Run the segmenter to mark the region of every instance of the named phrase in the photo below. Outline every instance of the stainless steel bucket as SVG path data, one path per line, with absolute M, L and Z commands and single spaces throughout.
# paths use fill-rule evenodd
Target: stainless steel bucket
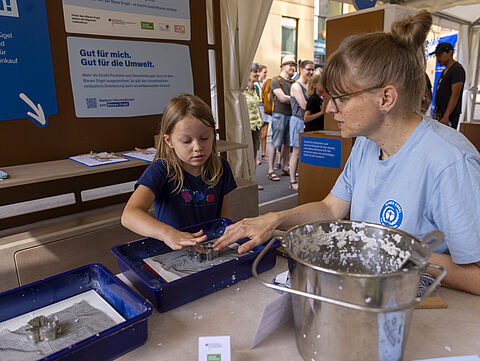
M 432 232 L 422 241 L 405 232 L 375 224 L 346 221 L 328 221 L 301 225 L 290 229 L 281 241 L 284 249 L 288 255 L 291 289 L 276 285 L 260 278 L 256 270 L 257 264 L 275 240 L 271 240 L 254 262 L 252 271 L 255 277 L 265 286 L 291 293 L 297 348 L 304 360 L 313 361 L 326 360 L 330 361 L 367 360 L 392 361 L 402 360 L 413 308 L 425 299 L 439 283 L 447 272 L 443 267 L 430 264 L 431 250 L 443 240 L 443 234 L 438 231 Z M 422 297 L 416 297 L 420 276 L 429 266 L 441 270 L 435 281 Z M 415 261 L 407 261 L 410 253 Z

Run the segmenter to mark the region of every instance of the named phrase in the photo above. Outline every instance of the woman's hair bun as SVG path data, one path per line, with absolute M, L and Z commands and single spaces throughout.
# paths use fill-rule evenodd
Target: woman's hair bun
M 391 26 L 391 33 L 393 40 L 407 47 L 417 50 L 423 46 L 432 24 L 432 14 L 426 10 L 421 10 L 414 15 L 394 22 Z

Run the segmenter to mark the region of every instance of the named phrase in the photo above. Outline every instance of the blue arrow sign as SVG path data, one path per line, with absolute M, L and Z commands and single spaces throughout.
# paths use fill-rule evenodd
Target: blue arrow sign
M 3 85 L 0 89 L 0 103 L 7 105 L 0 107 L 0 120 L 23 119 L 29 117 L 36 125 L 43 127 L 47 126 L 48 116 L 57 113 L 57 106 L 46 12 L 45 0 L 0 0 L 0 78 Z

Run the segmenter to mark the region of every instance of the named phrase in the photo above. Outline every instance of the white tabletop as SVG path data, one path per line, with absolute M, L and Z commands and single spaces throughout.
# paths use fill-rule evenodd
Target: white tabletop
M 231 286 L 164 313 L 159 313 L 156 309 L 148 320 L 148 338 L 146 344 L 118 358 L 123 361 L 173 360 L 178 361 L 198 359 L 198 336 L 231 336 L 232 361 L 302 361 L 296 349 L 292 319 L 286 323 L 273 334 L 251 351 L 250 346 L 258 324 L 259 319 L 264 307 L 279 295 L 276 292 L 261 285 L 253 277 Z M 411 360 L 464 355 L 480 354 L 480 297 L 457 291 L 441 288 L 438 293 L 450 306 L 446 309 L 420 309 L 414 311 L 412 324 L 410 328 L 404 360 Z M 266 279 L 270 279 L 287 268 L 287 262 L 285 258 L 277 256 L 277 266 L 263 274 Z

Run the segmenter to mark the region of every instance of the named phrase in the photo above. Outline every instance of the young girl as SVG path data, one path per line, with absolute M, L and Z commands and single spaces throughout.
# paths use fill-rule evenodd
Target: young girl
M 323 89 L 322 80 L 322 76 L 321 72 L 313 75 L 310 80 L 308 84 L 307 95 L 309 97 L 307 103 L 304 117 L 305 127 L 305 132 L 309 131 L 324 130 L 324 118 L 325 108 L 326 104 L 323 103 L 322 95 Z
M 216 148 L 215 125 L 211 110 L 201 99 L 193 95 L 181 94 L 170 100 L 164 111 L 155 160 L 145 171 L 136 184 L 135 189 L 124 210 L 121 221 L 123 226 L 141 235 L 162 240 L 171 248 L 177 250 L 187 246 L 194 246 L 198 243 L 207 240 L 201 231 L 194 234 L 179 231 L 178 229 L 227 215 L 228 194 L 237 187 L 228 162 L 217 155 Z M 153 202 L 155 213 L 155 218 L 149 215 L 148 211 Z

